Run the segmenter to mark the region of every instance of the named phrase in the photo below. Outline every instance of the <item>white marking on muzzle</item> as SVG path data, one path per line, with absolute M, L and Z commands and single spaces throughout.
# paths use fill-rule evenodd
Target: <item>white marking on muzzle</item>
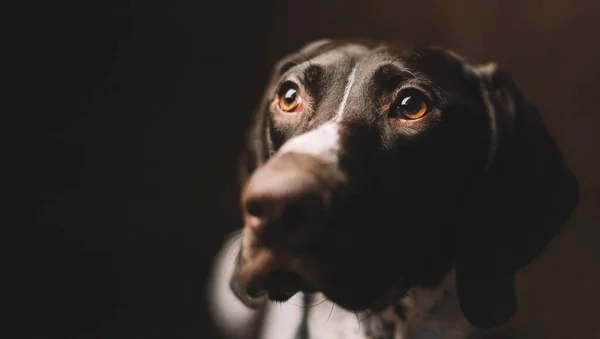
M 329 164 L 337 164 L 340 148 L 339 123 L 342 119 L 352 86 L 353 86 L 355 78 L 356 67 L 354 67 L 349 76 L 340 105 L 336 114 L 333 118 L 317 128 L 306 133 L 295 137 L 287 141 L 279 150 L 278 154 L 290 152 L 298 152 L 312 155 Z

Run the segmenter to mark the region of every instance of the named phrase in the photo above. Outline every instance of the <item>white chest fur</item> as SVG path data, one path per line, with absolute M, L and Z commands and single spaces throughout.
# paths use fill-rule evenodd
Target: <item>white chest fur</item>
M 248 339 L 253 327 L 258 329 L 259 339 L 474 339 L 479 337 L 478 331 L 468 323 L 460 310 L 455 292 L 453 272 L 449 274 L 440 285 L 433 289 L 417 288 L 412 290 L 399 303 L 404 307 L 403 317 L 398 316 L 391 306 L 383 311 L 371 314 L 367 312 L 357 313 L 347 311 L 327 300 L 320 293 L 311 296 L 306 307 L 303 303 L 303 296 L 298 294 L 285 303 L 269 303 L 265 305 L 264 313 L 247 309 L 233 294 L 228 288 L 226 280 L 231 276 L 238 244 L 236 239 L 224 246 L 224 250 L 216 259 L 213 280 L 209 286 L 209 299 L 212 313 L 217 324 L 230 339 Z M 299 330 L 303 325 L 305 321 L 307 332 L 305 338 L 297 338 Z
M 478 332 L 466 320 L 460 311 L 454 291 L 454 278 L 451 273 L 440 286 L 434 289 L 419 288 L 411 290 L 407 296 L 400 302 L 405 310 L 403 319 L 397 315 L 391 306 L 383 311 L 371 314 L 367 312 L 357 313 L 349 312 L 324 299 L 323 295 L 314 295 L 309 305 L 307 321 L 308 333 L 308 339 L 472 339 L 478 337 Z M 262 337 L 266 339 L 283 339 L 283 332 L 275 329 L 284 323 L 270 322 L 268 317 L 264 325 L 273 327 L 267 332 L 274 335 Z M 283 312 L 288 306 L 300 308 L 298 303 L 280 308 L 278 312 Z M 277 312 L 276 306 L 271 312 Z

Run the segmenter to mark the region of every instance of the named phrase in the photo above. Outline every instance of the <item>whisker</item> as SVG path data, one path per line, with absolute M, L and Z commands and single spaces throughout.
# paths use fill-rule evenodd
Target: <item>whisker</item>
M 332 302 L 332 306 L 330 310 L 329 314 L 325 322 L 325 323 L 328 322 L 328 321 L 330 318 L 332 314 L 334 306 L 335 306 L 335 303 Z
M 368 315 L 363 318 L 359 320 L 359 323 L 367 319 L 373 315 L 373 311 L 371 311 Z
M 298 54 L 306 60 L 306 61 L 309 65 L 310 66 L 312 67 L 312 64 L 311 64 L 309 59 L 303 54 L 301 52 L 297 52 L 297 54 Z
M 323 300 L 315 304 L 306 306 L 306 308 L 308 308 L 315 307 L 320 305 L 329 299 L 325 298 Z
M 288 70 L 294 66 L 299 66 L 303 62 L 299 62 L 293 59 L 287 61 L 286 64 L 285 64 L 282 69 L 283 70 L 281 74 L 285 74 Z M 301 53 L 297 52 L 295 53 L 298 54 L 301 56 L 305 59 L 306 59 Z
M 413 76 L 414 79 L 417 79 L 417 75 L 413 72 L 407 69 L 403 70 L 403 71 Z
M 360 320 L 359 316 L 357 312 L 354 312 L 358 322 L 359 330 L 361 329 L 361 318 Z
M 295 304 L 291 302 L 289 302 L 291 305 L 307 309 L 310 308 L 315 307 L 320 305 L 329 299 L 325 298 L 324 299 L 312 305 L 301 305 Z
M 412 79 L 417 79 L 417 77 L 416 73 L 415 73 L 410 70 L 406 68 L 403 68 L 402 71 L 406 73 L 411 75 L 414 78 Z M 396 58 L 394 59 L 401 63 L 402 63 L 402 60 L 400 58 Z

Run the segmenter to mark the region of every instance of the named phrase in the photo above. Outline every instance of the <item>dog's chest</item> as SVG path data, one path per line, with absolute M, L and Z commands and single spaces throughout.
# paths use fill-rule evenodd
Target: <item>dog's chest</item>
M 326 300 L 320 295 L 315 295 L 303 305 L 299 298 L 291 302 L 273 306 L 270 311 L 265 323 L 266 327 L 262 339 L 281 339 L 285 338 L 294 339 L 459 339 L 474 338 L 470 327 L 457 310 L 457 306 L 453 300 L 439 291 L 422 291 L 408 296 L 402 303 L 408 312 L 401 317 L 392 307 L 377 313 L 356 313 L 347 311 Z M 415 301 L 424 307 L 414 307 Z
M 364 313 L 355 313 L 346 311 L 328 301 L 326 301 L 313 308 L 308 309 L 307 324 L 307 339 L 342 339 L 346 338 L 357 339 L 396 339 L 395 331 L 399 324 L 396 323 L 396 319 L 387 312 L 374 314 Z
M 264 320 L 261 339 L 389 339 L 404 338 L 398 332 L 400 323 L 397 323 L 397 318 L 388 311 L 374 314 L 349 312 L 324 299 L 321 295 L 315 295 L 302 305 L 300 298 L 294 298 L 283 304 L 271 304 Z

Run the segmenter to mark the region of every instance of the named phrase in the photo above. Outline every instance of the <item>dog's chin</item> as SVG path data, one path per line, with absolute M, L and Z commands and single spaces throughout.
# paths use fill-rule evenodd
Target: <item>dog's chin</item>
M 388 287 L 377 291 L 376 289 L 365 289 L 358 286 L 355 288 L 349 286 L 339 287 L 332 286 L 323 290 L 323 294 L 330 300 L 340 307 L 349 311 L 359 312 L 368 310 L 373 311 L 379 311 L 384 309 L 390 305 L 398 302 L 408 293 L 408 286 L 401 278 Z
M 281 270 L 276 270 L 266 276 L 264 283 L 264 290 L 270 300 L 278 302 L 284 302 L 288 300 L 297 293 L 300 292 L 311 293 L 316 291 L 316 288 L 310 283 L 294 272 L 287 270 L 279 269 Z
M 379 293 L 364 293 L 369 291 L 358 287 L 354 288 L 350 286 L 331 286 L 321 289 L 316 287 L 303 279 L 298 275 L 290 271 L 284 270 L 278 270 L 270 274 L 265 278 L 264 283 L 259 293 L 250 294 L 238 291 L 236 294 L 241 301 L 248 306 L 254 308 L 262 304 L 266 300 L 274 302 L 286 302 L 296 294 L 301 293 L 311 294 L 317 292 L 323 293 L 326 298 L 334 303 L 338 306 L 349 311 L 360 312 L 368 310 L 373 311 L 380 311 L 402 299 L 406 294 L 408 289 L 404 284 L 396 283 Z
M 361 312 L 373 308 L 374 300 L 373 298 L 367 298 L 356 295 L 351 295 L 336 293 L 324 293 L 324 294 L 328 300 L 332 301 L 335 304 L 343 309 L 350 311 L 357 312 Z
M 325 297 L 343 309 L 358 312 L 367 310 L 376 311 L 382 310 L 391 304 L 399 301 L 408 292 L 408 286 L 403 279 L 398 279 L 391 283 L 381 286 L 366 288 L 351 278 L 332 281 L 322 281 L 318 285 L 304 278 L 295 272 L 285 269 L 276 269 L 264 275 L 252 275 L 253 279 L 239 279 L 233 278 L 231 284 L 232 290 L 243 303 L 250 307 L 254 308 L 263 304 L 266 299 L 275 302 L 286 302 L 296 294 L 301 292 L 308 294 L 318 292 L 323 293 Z M 246 284 L 239 284 L 243 280 Z
M 263 303 L 266 299 L 276 302 L 284 302 L 288 300 L 296 294 L 300 292 L 311 293 L 317 292 L 317 289 L 310 283 L 297 274 L 291 271 L 283 269 L 278 269 L 269 273 L 262 279 L 258 282 L 252 281 L 246 286 L 241 286 L 238 280 L 234 278 L 231 283 L 231 287 L 235 295 L 245 304 L 250 307 L 256 307 Z

